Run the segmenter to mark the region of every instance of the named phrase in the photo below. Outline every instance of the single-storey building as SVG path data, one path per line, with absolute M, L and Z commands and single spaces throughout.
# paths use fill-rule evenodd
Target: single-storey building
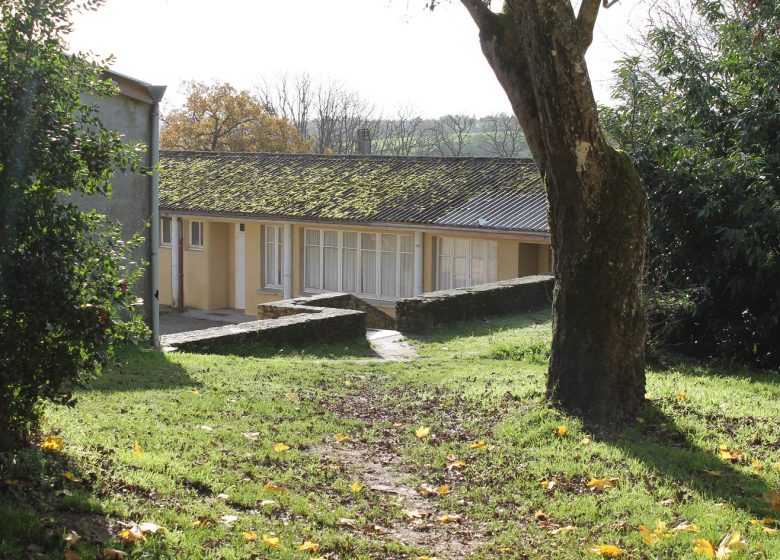
M 257 304 L 331 290 L 352 293 L 391 314 L 398 299 L 440 289 L 468 286 L 552 271 L 546 198 L 537 169 L 530 160 L 490 158 L 393 157 L 389 156 L 191 152 L 162 151 L 160 189 L 160 303 L 174 306 L 204 309 L 237 308 L 255 316 Z

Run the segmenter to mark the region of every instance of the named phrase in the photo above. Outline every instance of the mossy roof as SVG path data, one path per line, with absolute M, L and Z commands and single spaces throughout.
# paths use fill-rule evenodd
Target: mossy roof
M 547 200 L 538 173 L 533 161 L 505 158 L 459 158 L 196 152 L 161 151 L 160 205 L 161 211 L 243 217 L 400 224 L 398 223 L 547 233 Z

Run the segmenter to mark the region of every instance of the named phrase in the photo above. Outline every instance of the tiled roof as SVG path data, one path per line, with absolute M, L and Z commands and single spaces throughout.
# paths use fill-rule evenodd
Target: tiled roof
M 160 207 L 163 211 L 240 217 L 279 218 L 332 221 L 400 223 L 547 233 L 547 203 L 540 177 L 533 162 L 526 160 L 495 158 L 457 158 L 201 152 L 161 151 Z

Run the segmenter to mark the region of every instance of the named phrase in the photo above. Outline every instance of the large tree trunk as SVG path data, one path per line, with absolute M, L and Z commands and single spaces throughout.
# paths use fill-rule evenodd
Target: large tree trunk
M 628 157 L 610 147 L 603 136 L 584 58 L 599 7 L 598 0 L 583 0 L 579 18 L 575 18 L 569 0 L 507 0 L 507 13 L 493 14 L 481 0 L 461 0 L 479 26 L 481 47 L 508 96 L 524 132 L 547 191 L 556 283 L 553 305 L 553 340 L 546 396 L 566 409 L 593 417 L 635 413 L 644 397 L 644 352 L 645 318 L 641 297 L 648 204 L 637 173 Z

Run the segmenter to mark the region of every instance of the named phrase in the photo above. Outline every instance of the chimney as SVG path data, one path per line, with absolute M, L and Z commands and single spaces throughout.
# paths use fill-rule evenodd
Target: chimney
M 371 155 L 371 133 L 369 129 L 365 128 L 361 128 L 357 130 L 356 135 L 357 139 L 356 144 L 356 153 L 362 155 Z

